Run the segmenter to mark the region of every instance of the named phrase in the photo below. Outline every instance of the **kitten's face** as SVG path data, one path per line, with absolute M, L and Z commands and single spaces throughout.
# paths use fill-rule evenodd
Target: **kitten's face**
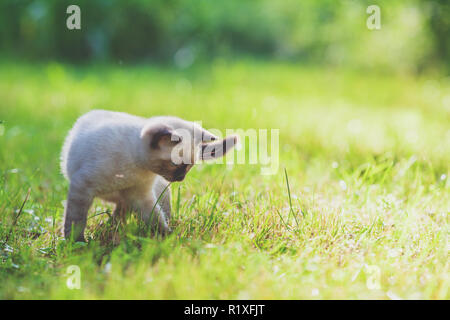
M 179 181 L 183 181 L 188 171 L 192 168 L 193 164 L 180 164 L 176 165 L 170 161 L 164 160 L 158 160 L 155 164 L 152 171 L 159 175 L 160 175 L 170 182 Z
M 222 156 L 237 143 L 237 137 L 231 137 L 221 140 L 196 124 L 176 118 L 168 118 L 172 121 L 160 121 L 150 125 L 143 129 L 141 136 L 144 143 L 144 148 L 148 148 L 146 155 L 146 162 L 149 169 L 155 173 L 163 177 L 170 182 L 183 180 L 188 172 L 196 162 L 203 160 L 214 159 Z

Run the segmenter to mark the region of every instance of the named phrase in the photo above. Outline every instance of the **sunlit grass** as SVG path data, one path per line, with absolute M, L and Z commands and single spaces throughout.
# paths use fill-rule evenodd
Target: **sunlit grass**
M 369 298 L 386 299 L 393 298 L 448 299 L 449 274 L 447 245 L 449 208 L 450 118 L 450 84 L 448 78 L 412 77 L 312 68 L 296 65 L 246 61 L 232 62 L 218 61 L 184 70 L 153 66 L 98 66 L 72 67 L 54 63 L 37 65 L 2 62 L 0 66 L 0 215 L 0 298 L 287 298 Z M 90 240 L 87 245 L 69 245 L 60 238 L 59 227 L 68 185 L 59 172 L 59 152 L 66 133 L 78 116 L 93 108 L 119 110 L 144 116 L 171 114 L 193 120 L 201 120 L 206 128 L 280 129 L 280 168 L 274 176 L 261 176 L 259 166 L 236 165 L 230 170 L 222 165 L 202 165 L 191 171 L 185 181 L 172 186 L 174 215 L 172 223 L 175 232 L 165 240 L 149 236 L 132 216 L 119 230 L 114 242 L 110 237 L 108 222 L 109 205 L 96 201 L 90 212 L 87 235 Z M 81 266 L 82 284 L 81 290 L 68 290 L 66 268 L 70 265 Z

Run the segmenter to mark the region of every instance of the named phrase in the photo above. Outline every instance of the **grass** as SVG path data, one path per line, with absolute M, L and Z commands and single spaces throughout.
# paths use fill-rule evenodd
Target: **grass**
M 52 63 L 35 65 L 8 61 L 0 62 L 0 284 L 0 299 L 99 299 L 248 299 L 449 299 L 448 237 L 450 138 L 450 78 L 398 76 L 245 60 L 233 62 L 218 61 L 184 70 L 153 66 L 97 65 L 78 67 Z M 165 239 L 149 236 L 131 216 L 112 242 L 108 226 L 110 205 L 96 201 L 89 214 L 86 244 L 67 244 L 61 237 L 60 226 L 68 185 L 59 171 L 59 154 L 64 137 L 77 117 L 92 108 L 119 110 L 144 116 L 171 114 L 193 120 L 201 120 L 205 128 L 280 128 L 280 167 L 275 175 L 263 176 L 258 165 L 235 165 L 230 169 L 223 165 L 205 164 L 191 170 L 184 182 L 172 185 L 174 216 L 171 224 L 175 232 Z M 81 271 L 81 288 L 72 290 L 67 287 L 67 267 L 77 264 Z

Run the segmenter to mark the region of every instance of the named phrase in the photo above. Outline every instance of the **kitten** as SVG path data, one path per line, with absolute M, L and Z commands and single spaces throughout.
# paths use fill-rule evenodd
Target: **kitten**
M 219 141 L 217 137 L 195 123 L 173 117 L 154 117 L 147 119 L 120 112 L 93 110 L 83 115 L 78 119 L 66 138 L 61 155 L 61 168 L 64 175 L 70 182 L 69 190 L 64 215 L 64 235 L 66 239 L 72 238 L 77 241 L 85 241 L 84 234 L 88 211 L 95 196 L 116 204 L 113 216 L 120 218 L 125 212 L 133 211 L 147 224 L 158 228 L 163 234 L 171 231 L 168 225 L 171 211 L 169 182 L 182 181 L 194 164 L 200 160 L 214 159 L 222 156 L 237 143 L 237 136 L 231 136 Z

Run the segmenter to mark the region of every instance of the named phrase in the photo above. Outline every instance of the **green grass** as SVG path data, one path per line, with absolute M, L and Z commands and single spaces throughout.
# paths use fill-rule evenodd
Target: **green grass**
M 46 298 L 231 299 L 338 299 L 359 298 L 449 299 L 448 237 L 450 138 L 450 78 L 397 76 L 277 63 L 244 61 L 230 62 L 219 61 L 184 70 L 151 66 L 99 65 L 79 67 L 51 63 L 35 65 L 2 61 L 0 65 L 0 165 L 0 299 Z M 60 226 L 68 185 L 59 171 L 59 154 L 64 137 L 77 117 L 92 108 L 119 110 L 143 116 L 171 114 L 193 120 L 202 120 L 205 128 L 280 128 L 280 167 L 276 175 L 262 176 L 257 165 L 236 165 L 229 171 L 224 165 L 208 164 L 192 169 L 183 183 L 173 184 L 174 234 L 164 239 L 148 236 L 131 216 L 115 241 L 108 241 L 108 214 L 101 214 L 112 207 L 97 200 L 89 213 L 86 245 L 66 243 L 60 236 Z M 66 287 L 66 268 L 77 264 L 81 271 L 81 290 L 71 290 Z

